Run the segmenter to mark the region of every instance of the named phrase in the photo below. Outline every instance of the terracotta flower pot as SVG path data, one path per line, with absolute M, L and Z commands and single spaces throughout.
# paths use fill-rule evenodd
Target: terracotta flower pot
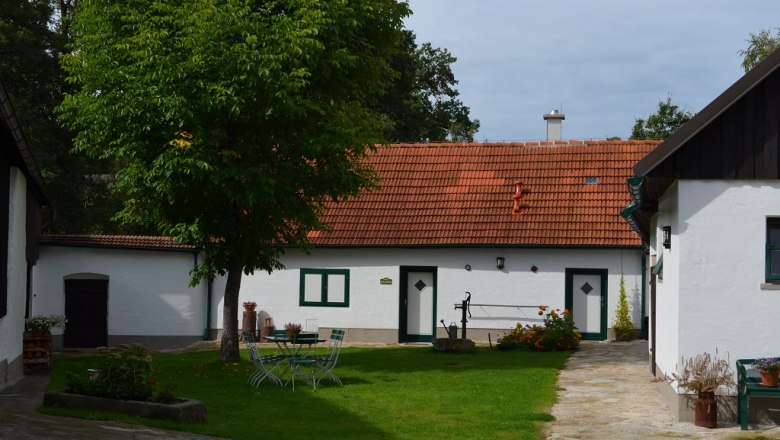
M 760 370 L 761 377 L 762 381 L 762 385 L 769 387 L 778 387 L 778 377 L 780 374 L 780 370 Z

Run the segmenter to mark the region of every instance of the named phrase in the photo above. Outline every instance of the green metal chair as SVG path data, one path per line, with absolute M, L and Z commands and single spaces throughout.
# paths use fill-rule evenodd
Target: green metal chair
M 341 381 L 333 371 L 338 359 L 345 333 L 345 330 L 333 329 L 329 339 L 329 345 L 324 356 L 306 356 L 296 357 L 289 360 L 291 371 L 289 382 L 292 382 L 292 387 L 294 391 L 296 377 L 301 378 L 316 390 L 319 383 L 323 377 L 327 377 L 339 385 L 343 385 Z M 318 336 L 314 334 L 314 342 Z M 309 337 L 311 336 L 300 335 L 303 337 Z
M 315 390 L 317 385 L 323 377 L 327 377 L 335 383 L 339 385 L 343 385 L 339 377 L 333 371 L 337 363 L 342 345 L 345 335 L 345 330 L 341 329 L 332 329 L 329 341 L 329 345 L 326 354 L 320 357 L 315 357 L 315 362 L 313 366 L 313 372 L 312 376 Z
M 248 377 L 248 384 L 257 387 L 266 378 L 278 385 L 282 385 L 281 379 L 274 372 L 281 367 L 286 358 L 281 355 L 262 355 L 257 345 L 254 335 L 250 332 L 243 332 L 243 338 L 247 347 L 250 359 L 255 367 L 255 371 Z

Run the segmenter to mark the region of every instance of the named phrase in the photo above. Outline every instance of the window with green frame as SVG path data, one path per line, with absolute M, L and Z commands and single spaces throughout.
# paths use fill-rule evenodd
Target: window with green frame
M 300 271 L 300 306 L 318 306 L 341 307 L 349 307 L 349 269 L 302 269 Z
M 767 281 L 772 280 L 780 280 L 780 218 L 767 218 L 766 260 L 766 277 Z

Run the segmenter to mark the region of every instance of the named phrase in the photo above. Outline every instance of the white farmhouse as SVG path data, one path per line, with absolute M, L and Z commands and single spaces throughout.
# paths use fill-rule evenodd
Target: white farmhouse
M 653 370 L 657 375 L 675 373 L 682 360 L 706 352 L 730 357 L 732 368 L 737 359 L 780 355 L 778 311 L 780 307 L 780 152 L 778 148 L 780 119 L 780 50 L 746 74 L 635 166 L 635 177 L 630 180 L 630 189 L 635 201 L 624 211 L 624 215 L 649 245 L 648 267 L 651 304 L 650 323 L 651 361 Z M 689 419 L 687 404 L 670 386 L 665 394 L 683 419 Z M 733 409 L 734 401 L 721 407 Z
M 330 205 L 323 218 L 332 228 L 310 233 L 313 249 L 310 255 L 291 248 L 282 259 L 285 269 L 268 274 L 260 271 L 243 279 L 240 301 L 257 301 L 261 326 L 268 317 L 278 327 L 293 321 L 326 333 L 331 328 L 346 328 L 350 342 L 392 342 L 427 341 L 445 334 L 441 323 L 455 323 L 462 335 L 462 310 L 454 308 L 470 295 L 470 308 L 467 312 L 467 337 L 479 341 L 493 340 L 519 323 L 539 323 L 538 305 L 572 309 L 576 324 L 588 339 L 607 340 L 618 300 L 620 276 L 624 275 L 635 326 L 640 329 L 646 314 L 641 240 L 619 216 L 620 209 L 631 200 L 624 187 L 632 166 L 658 144 L 653 141 L 553 141 L 518 143 L 408 144 L 379 147 L 368 160 L 381 178 L 380 189 L 365 192 L 357 199 Z M 68 325 L 61 341 L 68 347 L 75 329 L 112 344 L 137 340 L 154 347 L 213 337 L 222 329 L 222 297 L 225 279 L 188 288 L 188 274 L 199 254 L 191 248 L 175 249 L 165 240 L 155 242 L 139 237 L 76 237 L 46 236 L 37 275 L 35 309 L 47 313 L 66 312 L 70 321 L 84 322 L 86 327 Z M 89 294 L 72 293 L 72 289 L 98 290 L 104 302 L 87 306 Z M 69 296 L 76 309 L 94 307 L 86 316 L 79 316 L 68 306 Z
M 29 307 L 29 290 L 32 286 L 31 273 L 38 258 L 38 244 L 41 228 L 41 207 L 49 204 L 42 178 L 3 84 L 0 83 L 0 310 L 0 389 L 17 381 L 23 377 L 23 339 L 25 314 Z

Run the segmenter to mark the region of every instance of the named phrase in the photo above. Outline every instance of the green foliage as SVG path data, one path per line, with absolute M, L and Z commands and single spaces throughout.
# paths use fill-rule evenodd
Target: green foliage
M 631 320 L 625 285 L 625 282 L 623 274 L 621 274 L 620 283 L 619 288 L 620 288 L 615 320 L 613 327 L 616 340 L 621 341 L 630 341 L 634 339 L 635 333 L 635 329 Z
M 97 373 L 93 379 L 69 372 L 66 377 L 66 388 L 68 392 L 91 395 L 115 399 L 148 401 L 152 400 L 164 403 L 171 403 L 177 400 L 174 394 L 175 385 L 168 385 L 155 395 L 157 380 L 152 377 L 152 359 L 151 352 L 140 344 L 130 344 L 114 348 L 102 347 L 97 350 L 99 356 Z
M 780 46 L 780 28 L 775 28 L 776 34 L 772 35 L 771 29 L 765 29 L 761 30 L 757 33 L 749 33 L 750 37 L 747 41 L 748 45 L 746 49 L 737 51 L 743 58 L 742 66 L 746 73 L 758 64 Z
M 647 119 L 637 118 L 631 134 L 630 139 L 666 139 L 695 115 L 691 112 L 680 109 L 677 105 L 672 103 L 671 96 L 667 96 L 666 100 L 658 102 L 658 112 L 649 116 Z
M 57 233 L 98 233 L 135 232 L 128 229 L 122 229 L 109 221 L 120 205 L 119 196 L 112 195 L 109 190 L 113 175 L 113 163 L 89 159 L 83 156 L 70 154 L 71 136 L 57 124 L 54 108 L 62 101 L 62 93 L 69 90 L 64 81 L 64 74 L 58 64 L 58 57 L 67 51 L 65 47 L 69 37 L 69 24 L 74 0 L 51 1 L 41 0 L 0 0 L 0 71 L 0 77 L 12 100 L 17 114 L 45 181 L 53 207 L 47 207 L 49 220 L 54 220 L 47 231 Z
M 232 439 L 256 439 L 262 431 L 262 438 L 285 439 L 315 437 L 319 439 L 542 439 L 543 422 L 551 420 L 549 412 L 556 399 L 556 380 L 568 356 L 568 352 L 491 351 L 486 347 L 477 347 L 476 352 L 465 354 L 436 353 L 423 347 L 344 347 L 336 371 L 345 386 L 338 386 L 325 379 L 314 392 L 309 386 L 296 384 L 296 392 L 265 382 L 257 389 L 246 386 L 247 377 L 254 370 L 244 350 L 238 363 L 217 362 L 215 351 L 184 353 L 161 353 L 153 355 L 154 375 L 161 382 L 176 381 L 178 395 L 203 401 L 209 410 L 207 423 L 191 424 L 136 417 L 112 413 L 43 407 L 44 412 L 70 416 L 117 420 Z M 57 356 L 48 389 L 62 389 L 67 370 L 81 374 L 96 363 L 94 356 Z
M 401 50 L 391 61 L 390 66 L 398 73 L 391 89 L 378 101 L 377 110 L 388 117 L 385 138 L 393 142 L 435 141 L 473 141 L 473 136 L 479 128 L 479 121 L 470 119 L 469 110 L 458 98 L 459 92 L 454 88 L 457 83 L 450 66 L 457 60 L 445 49 L 435 48 L 429 43 L 424 43 L 421 48 L 416 45 L 414 32 L 405 29 Z
M 498 345 L 500 350 L 504 350 L 522 346 L 532 350 L 541 351 L 565 351 L 577 349 L 582 335 L 576 330 L 571 313 L 565 309 L 561 314 L 560 309 L 552 309 L 548 311 L 546 306 L 540 306 L 538 314 L 544 316 L 543 325 L 536 324 L 523 326 L 521 323 L 517 323 L 513 331 L 499 338 Z
M 64 327 L 68 321 L 64 315 L 50 315 L 46 316 L 38 315 L 25 319 L 25 330 L 30 331 L 35 330 L 46 331 L 56 327 Z
M 326 228 L 318 219 L 327 202 L 347 199 L 376 184 L 374 173 L 363 161 L 375 144 L 382 141 L 383 117 L 372 107 L 390 85 L 394 74 L 389 64 L 402 38 L 402 18 L 408 14 L 408 5 L 391 0 L 335 1 L 296 0 L 260 2 L 249 0 L 140 1 L 126 2 L 99 0 L 79 3 L 73 28 L 73 51 L 62 59 L 69 83 L 80 88 L 66 97 L 59 109 L 62 120 L 76 135 L 73 143 L 77 151 L 123 164 L 115 187 L 128 195 L 119 219 L 155 229 L 175 240 L 200 246 L 207 252 L 192 273 L 191 283 L 226 274 L 222 360 L 238 359 L 237 321 L 241 275 L 260 269 L 270 272 L 282 268 L 279 258 L 290 245 L 308 249 L 307 232 Z

